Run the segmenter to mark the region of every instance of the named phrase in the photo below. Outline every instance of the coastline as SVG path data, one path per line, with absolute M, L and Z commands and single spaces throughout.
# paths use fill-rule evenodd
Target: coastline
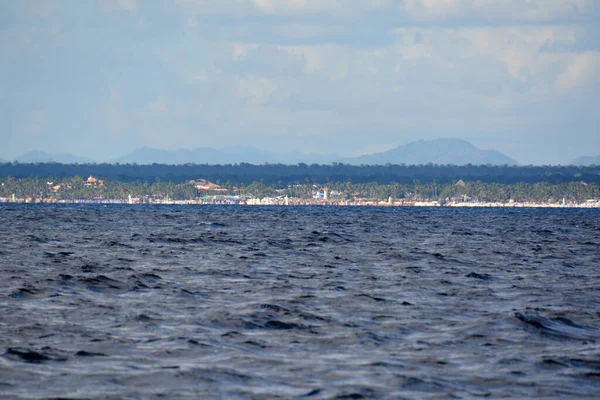
M 464 208 L 600 208 L 600 199 L 594 199 L 579 203 L 571 202 L 560 202 L 544 203 L 511 201 L 507 202 L 483 202 L 469 201 L 465 202 L 451 201 L 441 204 L 436 201 L 413 201 L 402 199 L 383 201 L 372 199 L 358 199 L 351 201 L 326 200 L 322 199 L 275 198 L 221 199 L 174 200 L 170 199 L 144 199 L 136 198 L 131 200 L 127 199 L 62 199 L 0 198 L 0 204 L 97 204 L 136 205 L 224 205 L 269 206 L 315 206 L 388 207 L 441 207 Z

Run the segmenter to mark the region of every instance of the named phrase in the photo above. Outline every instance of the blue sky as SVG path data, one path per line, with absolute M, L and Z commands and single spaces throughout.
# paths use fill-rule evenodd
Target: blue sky
M 0 2 L 0 158 L 12 159 L 32 149 L 75 154 L 105 161 L 144 146 L 163 148 L 250 146 L 273 151 L 296 151 L 356 155 L 383 150 L 416 140 L 452 137 L 466 139 L 479 147 L 497 149 L 525 164 L 568 163 L 578 156 L 600 154 L 600 0 L 76 0 L 8 0 Z

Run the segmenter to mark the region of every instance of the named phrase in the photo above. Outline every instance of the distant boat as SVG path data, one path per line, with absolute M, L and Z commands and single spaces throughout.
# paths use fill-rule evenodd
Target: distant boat
M 133 204 L 133 201 L 131 195 L 129 195 L 128 199 L 128 203 L 131 204 Z

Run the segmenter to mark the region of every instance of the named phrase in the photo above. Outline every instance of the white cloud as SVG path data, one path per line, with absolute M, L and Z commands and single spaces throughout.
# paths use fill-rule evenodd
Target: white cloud
M 352 0 L 351 4 L 346 0 L 222 0 L 218 1 L 212 0 L 176 0 L 177 5 L 198 14 L 211 15 L 217 14 L 241 16 L 259 15 L 294 16 L 317 14 L 323 13 L 335 17 L 360 16 L 366 12 L 373 11 L 392 10 L 397 8 L 397 0 Z
M 564 71 L 556 78 L 556 86 L 562 90 L 570 90 L 587 84 L 593 81 L 597 84 L 600 83 L 600 52 L 588 52 L 584 53 L 571 55 L 571 60 Z
M 269 14 L 308 13 L 328 11 L 343 7 L 342 2 L 338 0 L 289 0 L 285 1 L 277 0 L 250 0 L 253 5 L 263 12 Z
M 565 48 L 574 45 L 576 36 L 581 33 L 581 28 L 571 25 L 546 25 L 540 26 L 515 25 L 511 26 L 439 28 L 434 27 L 403 28 L 395 31 L 399 37 L 397 51 L 402 57 L 396 61 L 396 71 L 400 73 L 406 70 L 406 65 L 403 61 L 420 61 L 429 60 L 430 65 L 434 65 L 438 81 L 442 77 L 452 80 L 455 73 L 472 75 L 470 81 L 478 83 L 472 87 L 467 80 L 462 83 L 463 88 L 476 88 L 481 84 L 477 77 L 484 78 L 490 82 L 495 82 L 497 86 L 507 85 L 513 90 L 541 95 L 546 95 L 554 89 L 556 79 L 572 61 L 574 53 L 566 51 L 560 52 L 550 52 L 544 51 L 545 46 L 559 44 Z M 497 65 L 502 65 L 506 73 L 500 71 Z M 574 68 L 589 68 L 582 65 Z M 489 75 L 489 80 L 481 75 Z M 418 35 L 418 42 L 413 39 Z
M 198 71 L 188 82 L 192 84 L 199 84 L 205 82 L 207 82 L 208 78 L 207 74 L 203 71 Z
M 247 0 L 175 0 L 175 5 L 184 11 L 186 15 L 192 14 L 203 15 L 222 15 L 236 17 L 251 15 L 253 8 Z
M 232 58 L 235 62 L 250 51 L 259 48 L 259 44 L 243 43 L 234 43 L 232 47 Z
M 246 77 L 239 80 L 237 95 L 243 100 L 258 105 L 266 103 L 275 95 L 277 88 L 277 84 L 275 80 L 257 77 Z
M 149 109 L 152 114 L 158 116 L 165 116 L 167 112 L 167 107 L 165 101 L 162 97 L 157 97 L 157 98 L 150 102 L 148 106 Z
M 280 49 L 288 52 L 294 55 L 303 57 L 305 61 L 306 65 L 306 71 L 309 73 L 316 72 L 322 69 L 324 61 L 323 60 L 324 57 L 322 53 L 323 51 L 322 46 L 279 46 Z
M 136 10 L 138 6 L 137 0 L 98 0 L 98 4 L 100 9 L 105 12 L 120 12 L 127 11 L 131 12 Z
M 144 29 L 134 30 L 131 19 L 99 12 L 90 17 L 86 6 L 73 7 L 69 0 L 48 0 L 49 8 L 36 13 L 14 1 L 10 6 L 14 23 L 1 27 L 0 51 L 8 62 L 0 64 L 0 76 L 4 76 L 2 96 L 5 112 L 0 111 L 0 121 L 16 121 L 0 125 L 0 131 L 26 130 L 35 136 L 33 126 L 46 127 L 36 133 L 72 131 L 64 136 L 82 141 L 72 141 L 74 148 L 87 140 L 81 131 L 134 146 L 133 142 L 165 147 L 175 141 L 181 145 L 199 145 L 227 141 L 285 150 L 288 138 L 303 150 L 315 150 L 324 143 L 342 142 L 343 151 L 353 152 L 393 143 L 404 143 L 419 136 L 467 135 L 483 138 L 503 132 L 510 137 L 557 134 L 559 123 L 579 123 L 589 131 L 599 118 L 580 105 L 597 103 L 600 71 L 600 37 L 593 17 L 598 15 L 600 2 L 592 0 L 175 0 L 96 0 L 99 11 L 127 13 L 144 22 Z M 46 120 L 40 115 L 11 117 L 11 110 L 47 110 Z M 68 111 L 76 101 L 79 110 L 97 110 L 87 114 Z M 86 17 L 90 24 L 72 24 Z M 31 117 L 32 126 L 19 123 Z
M 595 7 L 594 0 L 456 0 L 406 0 L 401 3 L 401 9 L 404 14 L 421 21 L 444 21 L 460 19 L 472 21 L 477 20 L 491 21 L 534 22 L 546 22 L 580 16 L 584 16 L 591 9 Z
M 462 0 L 407 0 L 400 5 L 402 6 L 404 11 L 413 16 L 424 18 L 435 18 L 451 16 L 459 14 L 464 5 Z

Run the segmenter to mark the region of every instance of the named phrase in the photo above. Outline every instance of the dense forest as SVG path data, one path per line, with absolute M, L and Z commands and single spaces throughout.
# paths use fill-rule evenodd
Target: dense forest
M 571 182 L 600 183 L 600 166 L 540 166 L 472 165 L 459 166 L 453 165 L 371 165 L 355 166 L 337 163 L 326 165 L 314 164 L 310 165 L 304 164 L 291 165 L 275 164 L 254 165 L 245 163 L 221 165 L 190 164 L 180 165 L 170 165 L 156 164 L 148 165 L 126 164 L 113 164 L 5 163 L 0 165 L 0 178 L 25 178 L 34 177 L 58 179 L 77 176 L 84 177 L 92 175 L 108 180 L 123 182 L 154 182 L 158 179 L 162 181 L 177 184 L 200 178 L 223 184 L 227 182 L 233 185 L 246 185 L 261 181 L 265 184 L 284 186 L 296 184 L 313 183 L 323 184 L 331 182 L 376 183 L 380 185 L 396 184 L 407 185 L 418 181 L 422 183 L 450 184 L 458 181 L 492 183 L 510 185 L 521 183 L 531 184 L 540 183 L 558 184 Z

